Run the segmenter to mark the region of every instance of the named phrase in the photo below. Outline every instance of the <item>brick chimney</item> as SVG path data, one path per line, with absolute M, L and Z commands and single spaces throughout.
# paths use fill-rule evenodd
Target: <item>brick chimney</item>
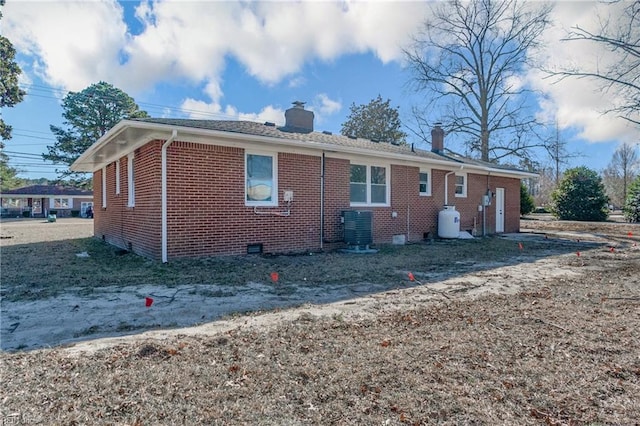
M 438 154 L 444 154 L 444 136 L 445 132 L 441 127 L 441 123 L 435 123 L 435 125 L 431 132 L 432 140 L 432 147 L 431 151 Z
M 308 133 L 313 132 L 314 113 L 304 109 L 305 102 L 297 101 L 293 102 L 293 106 L 285 111 L 285 125 L 282 130 L 290 132 L 301 133 Z

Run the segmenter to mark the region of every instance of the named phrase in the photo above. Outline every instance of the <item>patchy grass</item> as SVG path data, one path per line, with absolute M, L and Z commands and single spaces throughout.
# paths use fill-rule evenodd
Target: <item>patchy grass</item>
M 7 239 L 2 246 L 2 296 L 9 301 L 43 299 L 64 293 L 89 294 L 95 287 L 152 284 L 171 286 L 190 284 L 240 285 L 257 281 L 269 281 L 271 272 L 278 270 L 280 283 L 284 286 L 288 283 L 315 285 L 341 283 L 358 283 L 387 284 L 405 278 L 398 271 L 418 271 L 423 281 L 428 282 L 430 274 L 437 280 L 443 270 L 456 270 L 460 273 L 482 267 L 489 262 L 514 262 L 519 254 L 517 243 L 499 238 L 489 238 L 470 240 L 446 240 L 402 246 L 380 245 L 378 254 L 310 253 L 297 255 L 224 257 L 174 260 L 166 264 L 128 253 L 91 237 L 19 244 Z M 550 254 L 548 244 L 532 243 L 527 245 L 527 256 L 545 256 Z M 87 252 L 90 257 L 76 257 L 81 252 Z M 556 246 L 554 253 L 566 249 Z M 73 228 L 68 229 L 72 238 Z
M 474 300 L 440 301 L 403 311 L 382 312 L 373 320 L 317 316 L 301 312 L 291 320 L 268 328 L 238 328 L 221 335 L 188 337 L 179 335 L 162 341 L 135 341 L 90 354 L 72 355 L 61 349 L 2 355 L 3 399 L 0 417 L 8 421 L 13 416 L 29 423 L 132 424 L 514 424 L 634 424 L 640 416 L 640 349 L 638 300 L 606 298 L 601 295 L 628 294 L 627 284 L 598 274 L 593 281 L 569 280 L 541 283 L 538 287 L 514 296 L 491 295 Z M 622 274 L 640 274 L 637 262 L 631 268 L 621 267 Z
M 98 285 L 131 285 L 144 278 L 144 283 L 240 283 L 267 279 L 276 268 L 284 287 L 305 280 L 312 285 L 342 281 L 372 283 L 400 279 L 400 271 L 413 271 L 422 281 L 436 280 L 447 267 L 459 273 L 482 268 L 468 277 L 486 277 L 496 263 L 515 265 L 502 280 L 533 279 L 517 294 L 483 294 L 471 299 L 464 293 L 449 293 L 450 298 L 410 299 L 411 292 L 394 291 L 375 297 L 375 309 L 348 314 L 314 315 L 304 307 L 290 310 L 279 321 L 247 326 L 248 316 L 237 315 L 228 331 L 197 335 L 175 332 L 156 339 L 137 337 L 111 347 L 82 353 L 63 348 L 1 354 L 0 420 L 5 423 L 64 424 L 217 424 L 221 425 L 346 424 L 453 424 L 557 425 L 636 424 L 640 416 L 640 248 L 619 237 L 612 251 L 604 244 L 527 242 L 521 252 L 516 241 L 493 238 L 476 241 L 449 241 L 401 247 L 382 247 L 378 255 L 315 254 L 310 256 L 246 257 L 181 261 L 164 265 L 129 255 L 117 256 L 111 248 L 91 239 L 62 241 L 56 253 L 38 261 L 60 266 L 42 280 L 26 266 L 31 259 L 23 259 L 22 275 L 18 255 L 2 250 L 3 296 L 28 299 L 77 289 L 55 275 L 72 276 L 66 264 L 76 251 L 88 251 L 91 257 L 77 260 L 74 271 L 96 275 L 80 287 L 87 291 Z M 538 269 L 555 266 L 570 274 L 538 273 Z M 9 265 L 11 282 L 5 287 L 5 265 Z M 254 312 L 250 318 L 267 317 Z M 135 326 L 124 322 L 123 329 Z

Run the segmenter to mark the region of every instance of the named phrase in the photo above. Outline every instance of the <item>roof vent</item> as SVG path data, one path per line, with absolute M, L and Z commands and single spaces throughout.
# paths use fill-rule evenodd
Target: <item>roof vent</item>
M 353 135 L 348 135 L 347 137 L 350 139 L 357 139 L 357 137 Z
M 293 106 L 285 111 L 285 127 L 281 130 L 297 133 L 308 133 L 313 132 L 314 113 L 304 109 L 305 103 L 300 101 L 293 102 Z
M 275 123 L 272 122 L 268 122 L 268 121 L 263 124 L 266 126 L 271 127 L 275 127 Z
M 326 130 L 322 132 L 323 134 L 328 135 L 332 135 L 332 132 L 328 131 L 327 132 Z

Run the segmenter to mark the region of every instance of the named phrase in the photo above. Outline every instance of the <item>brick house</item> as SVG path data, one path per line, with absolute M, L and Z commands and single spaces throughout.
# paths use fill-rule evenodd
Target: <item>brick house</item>
M 70 217 L 74 216 L 85 217 L 86 208 L 93 205 L 93 191 L 57 185 L 32 185 L 14 189 L 2 191 L 0 197 L 2 217 L 25 217 L 42 218 L 47 217 L 49 213 L 53 213 L 60 217 Z
M 445 204 L 454 205 L 460 216 L 460 228 L 478 235 L 519 231 L 520 179 L 535 175 L 474 160 L 449 156 L 444 153 L 444 131 L 438 126 L 432 131 L 433 149 L 429 151 L 313 131 L 313 112 L 304 109 L 300 102 L 285 112 L 285 126 L 279 127 L 272 123 L 232 121 L 147 118 L 121 121 L 87 150 L 70 168 L 75 172 L 93 172 L 95 236 L 119 247 L 165 262 L 172 258 L 244 254 L 253 252 L 286 253 L 327 250 L 345 247 L 345 211 L 369 211 L 371 244 L 414 241 L 437 236 L 439 213 Z M 491 206 L 479 208 L 488 193 Z

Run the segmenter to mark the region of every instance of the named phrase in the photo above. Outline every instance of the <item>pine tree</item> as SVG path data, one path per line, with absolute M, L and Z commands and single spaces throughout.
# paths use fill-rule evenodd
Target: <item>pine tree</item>
M 101 82 L 92 85 L 80 92 L 70 92 L 64 97 L 62 105 L 66 128 L 51 125 L 50 128 L 57 140 L 53 146 L 48 146 L 48 153 L 43 155 L 44 159 L 61 165 L 69 166 L 85 151 L 95 142 L 122 119 L 140 118 L 149 116 L 145 111 L 140 110 L 134 99 L 121 90 L 105 82 Z M 69 176 L 75 174 L 67 169 L 62 171 L 62 176 Z
M 640 222 L 640 175 L 635 178 L 635 180 L 631 184 L 628 189 L 628 193 L 623 210 L 624 218 L 629 222 L 636 223 Z

